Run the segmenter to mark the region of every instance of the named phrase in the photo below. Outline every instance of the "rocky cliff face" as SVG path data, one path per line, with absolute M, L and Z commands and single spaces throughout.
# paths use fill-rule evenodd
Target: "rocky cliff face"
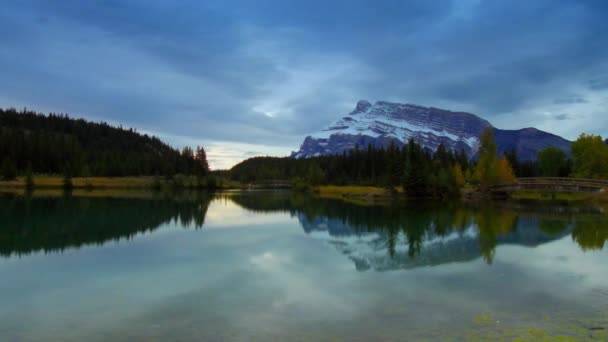
M 451 111 L 408 104 L 403 104 L 380 101 L 373 104 L 366 101 L 359 101 L 353 111 L 321 131 L 306 137 L 299 151 L 292 153 L 292 157 L 299 158 L 342 153 L 358 146 L 363 149 L 369 145 L 376 147 L 386 147 L 392 142 L 398 145 L 404 145 L 409 139 L 413 139 L 418 143 L 433 152 L 441 143 L 449 150 L 457 151 L 464 150 L 471 159 L 476 155 L 479 145 L 479 136 L 484 129 L 492 126 L 489 122 L 469 113 Z M 531 128 L 513 131 L 494 129 L 499 149 L 503 152 L 515 148 L 521 160 L 530 160 L 536 158 L 536 153 L 543 148 L 554 146 L 570 153 L 570 142 L 557 136 Z

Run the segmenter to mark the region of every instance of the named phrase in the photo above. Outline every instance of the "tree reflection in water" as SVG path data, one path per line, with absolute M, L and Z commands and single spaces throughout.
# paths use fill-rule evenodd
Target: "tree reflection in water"
M 372 268 L 379 270 L 407 268 L 451 262 L 472 260 L 481 256 L 488 264 L 492 264 L 498 245 L 508 243 L 534 247 L 569 235 L 584 251 L 602 249 L 608 237 L 608 217 L 593 209 L 563 206 L 508 205 L 475 207 L 454 203 L 396 203 L 392 205 L 358 205 L 338 200 L 321 199 L 303 194 L 278 191 L 265 192 L 242 192 L 217 194 L 199 193 L 156 195 L 145 198 L 40 197 L 26 197 L 6 195 L 0 197 L 0 255 L 5 256 L 26 254 L 36 252 L 60 252 L 68 248 L 77 248 L 87 245 L 100 245 L 111 241 L 128 240 L 139 234 L 153 231 L 164 224 L 173 222 L 185 228 L 202 228 L 210 202 L 215 198 L 232 201 L 244 209 L 262 214 L 268 212 L 282 212 L 297 217 L 305 233 L 315 236 L 323 232 L 329 241 L 350 257 L 360 270 Z
M 512 204 L 501 204 L 477 206 L 452 203 L 399 203 L 395 205 L 358 205 L 339 200 L 321 199 L 301 194 L 281 192 L 232 194 L 229 198 L 244 208 L 258 212 L 289 212 L 298 217 L 305 232 L 311 234 L 326 231 L 331 242 L 354 261 L 358 268 L 365 270 L 376 265 L 376 269 L 407 268 L 449 262 L 469 260 L 481 256 L 490 266 L 494 260 L 496 247 L 501 244 L 517 244 L 525 246 L 535 246 L 559 239 L 570 234 L 583 250 L 601 249 L 608 238 L 608 216 L 593 208 L 558 205 Z M 353 241 L 347 237 L 368 237 L 367 247 L 374 249 L 370 255 L 357 255 L 356 249 L 362 247 L 347 245 Z M 386 256 L 400 261 L 389 261 L 375 257 L 381 250 L 386 250 Z M 399 252 L 406 247 L 406 253 Z
M 100 245 L 111 241 L 128 240 L 139 234 L 154 231 L 160 226 L 173 221 L 184 227 L 202 228 L 211 197 L 209 194 L 200 193 L 190 196 L 161 196 L 155 195 L 148 198 L 104 198 L 64 196 L 60 197 L 25 197 L 10 195 L 0 197 L 0 255 L 5 256 L 27 254 L 40 251 L 47 252 L 61 252 L 68 248 L 77 248 L 87 245 Z

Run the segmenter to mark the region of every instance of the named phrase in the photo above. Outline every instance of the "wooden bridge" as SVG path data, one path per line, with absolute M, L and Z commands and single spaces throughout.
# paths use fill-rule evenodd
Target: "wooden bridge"
M 287 180 L 260 180 L 248 184 L 248 188 L 251 189 L 289 189 L 293 187 L 293 183 L 291 181 Z
M 488 189 L 494 193 L 510 193 L 516 191 L 528 191 L 551 192 L 589 193 L 597 193 L 605 191 L 608 187 L 608 180 L 587 179 L 573 178 L 549 177 L 532 177 L 528 178 L 518 178 L 515 183 L 492 186 Z

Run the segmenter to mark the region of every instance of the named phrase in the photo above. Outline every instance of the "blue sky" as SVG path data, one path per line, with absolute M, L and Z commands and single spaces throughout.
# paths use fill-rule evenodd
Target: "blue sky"
M 229 167 L 240 160 L 255 155 L 286 155 L 297 149 L 303 138 L 351 110 L 359 99 L 405 102 L 475 113 L 501 128 L 537 127 L 574 140 L 582 131 L 606 136 L 608 129 L 608 1 L 497 0 L 377 1 L 253 1 L 61 0 L 4 0 L 0 12 L 0 107 L 26 107 L 45 112 L 66 112 L 72 115 L 133 127 L 157 135 L 177 147 L 200 144 L 206 146 L 212 168 Z

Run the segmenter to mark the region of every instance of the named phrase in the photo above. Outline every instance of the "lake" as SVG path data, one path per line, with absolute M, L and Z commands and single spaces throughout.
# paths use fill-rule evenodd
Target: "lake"
M 327 340 L 363 341 L 372 340 L 486 340 L 519 338 L 532 341 L 542 339 L 608 339 L 608 251 L 604 248 L 608 235 L 608 216 L 601 208 L 566 205 L 505 202 L 475 206 L 453 203 L 397 203 L 393 205 L 361 205 L 282 191 L 135 195 L 127 199 L 98 196 L 40 196 L 0 195 L 0 341 L 208 340 L 212 341 Z

